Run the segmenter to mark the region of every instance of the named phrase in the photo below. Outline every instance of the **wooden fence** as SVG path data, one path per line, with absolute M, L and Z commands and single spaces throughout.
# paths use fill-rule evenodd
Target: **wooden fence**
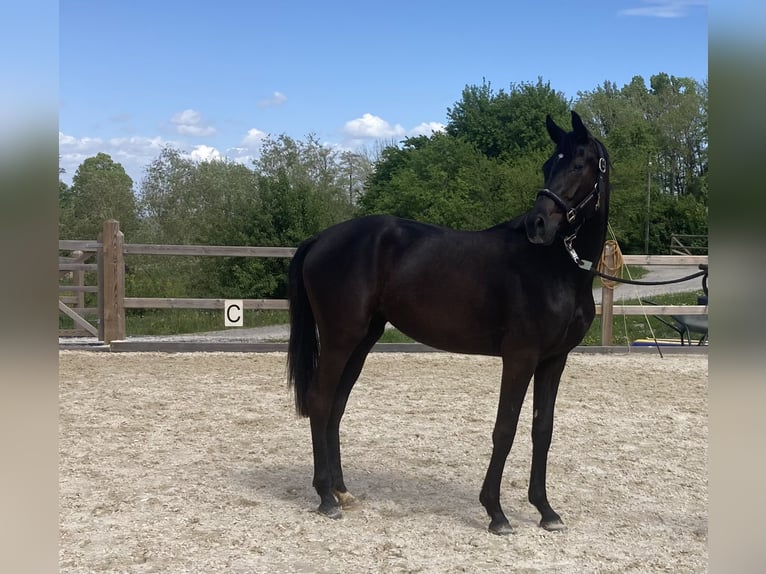
M 99 267 L 96 263 L 86 261 L 98 256 L 100 244 L 93 242 L 81 242 L 59 241 L 59 251 L 69 251 L 71 255 L 59 257 L 59 298 L 58 305 L 59 311 L 69 317 L 74 323 L 74 329 L 59 329 L 59 336 L 91 335 L 101 337 L 97 326 L 94 326 L 86 319 L 101 316 L 99 307 L 86 307 L 86 293 L 98 293 L 98 285 L 85 285 L 86 272 L 97 272 Z
M 669 249 L 671 254 L 680 255 L 707 255 L 708 251 L 708 235 L 672 234 L 670 240 L 670 245 Z
M 272 247 L 135 244 L 125 243 L 117 221 L 111 220 L 104 223 L 103 232 L 97 241 L 59 240 L 59 250 L 70 252 L 68 256 L 59 256 L 59 310 L 73 320 L 76 326 L 75 330 L 60 330 L 59 336 L 86 334 L 95 336 L 106 344 L 125 338 L 125 310 L 138 308 L 155 309 L 224 309 L 225 298 L 154 298 L 125 296 L 125 255 L 163 255 L 291 258 L 297 248 Z M 612 342 L 612 319 L 614 315 L 645 315 L 646 307 L 639 305 L 613 305 L 613 289 L 604 287 L 602 291 L 602 304 L 596 306 L 596 313 L 602 315 L 602 345 L 610 346 Z M 623 255 L 625 264 L 640 265 L 686 265 L 695 267 L 708 263 L 708 257 L 696 255 Z M 708 305 L 659 305 L 651 307 L 651 315 L 703 315 L 708 313 Z M 268 310 L 288 310 L 288 302 L 284 299 L 243 299 L 244 309 Z M 85 307 L 85 293 L 97 293 L 97 307 Z M 84 285 L 85 273 L 96 271 L 97 285 Z M 96 326 L 87 320 L 88 315 L 96 317 Z M 614 256 L 607 243 L 606 257 Z M 90 259 L 96 257 L 96 263 L 86 263 Z

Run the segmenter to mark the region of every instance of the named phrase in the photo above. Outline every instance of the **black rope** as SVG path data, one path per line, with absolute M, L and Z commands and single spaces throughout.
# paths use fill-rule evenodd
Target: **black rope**
M 707 275 L 709 271 L 705 270 L 699 271 L 695 273 L 681 278 L 661 281 L 640 281 L 620 278 L 611 276 L 594 269 L 594 273 L 600 277 L 608 280 L 635 285 L 663 285 L 683 282 L 703 275 Z

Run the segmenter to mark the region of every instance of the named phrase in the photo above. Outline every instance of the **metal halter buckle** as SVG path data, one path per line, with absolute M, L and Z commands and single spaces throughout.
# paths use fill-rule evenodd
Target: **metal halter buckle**
M 574 249 L 572 243 L 576 237 L 577 233 L 576 232 L 571 235 L 566 237 L 563 239 L 564 245 L 569 254 L 572 258 L 575 263 L 579 265 L 580 260 L 579 256 Z
M 579 226 L 578 229 L 572 234 L 564 238 L 563 241 L 565 247 L 570 256 L 573 260 L 577 266 L 584 270 L 588 271 L 592 269 L 593 263 L 587 260 L 581 259 L 573 247 L 572 243 L 576 237 L 579 230 Z

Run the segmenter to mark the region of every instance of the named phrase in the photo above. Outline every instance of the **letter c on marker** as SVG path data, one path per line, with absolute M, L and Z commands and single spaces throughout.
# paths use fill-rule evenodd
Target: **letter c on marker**
M 227 317 L 230 322 L 234 323 L 238 323 L 241 318 L 241 313 L 238 313 L 236 317 L 232 317 L 232 310 L 241 311 L 241 308 L 236 304 L 231 304 L 227 309 Z
M 244 302 L 241 300 L 224 300 L 224 327 L 241 327 L 244 325 L 243 316 Z

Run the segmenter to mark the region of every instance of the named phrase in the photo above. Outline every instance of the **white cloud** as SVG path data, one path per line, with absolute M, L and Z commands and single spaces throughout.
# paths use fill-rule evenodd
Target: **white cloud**
M 248 130 L 247 134 L 244 137 L 241 142 L 242 145 L 249 148 L 254 147 L 259 147 L 263 140 L 267 137 L 267 133 L 257 129 L 258 128 L 253 128 Z
M 85 137 L 80 139 L 59 132 L 59 143 L 60 151 L 63 148 L 70 153 L 82 152 L 87 153 L 88 151 L 102 146 L 103 142 L 100 138 L 93 138 Z
M 401 137 L 406 134 L 406 130 L 399 124 L 392 126 L 386 121 L 378 116 L 366 112 L 362 117 L 346 122 L 343 131 L 349 137 L 360 139 L 380 139 Z
M 251 164 L 257 156 L 256 154 L 246 147 L 233 147 L 225 149 L 225 155 L 227 160 L 246 165 Z
M 260 108 L 273 107 L 277 107 L 283 105 L 287 101 L 287 97 L 282 93 L 276 90 L 270 98 L 263 99 L 257 102 L 256 106 Z
M 133 136 L 131 137 L 125 137 L 111 138 L 107 140 L 110 148 L 115 149 L 120 149 L 124 154 L 143 155 L 148 152 L 158 154 L 163 147 L 174 143 L 159 137 L 152 138 L 139 136 Z
M 434 133 L 441 132 L 445 131 L 446 126 L 444 124 L 437 122 L 424 122 L 414 127 L 408 131 L 407 135 L 411 137 L 419 136 L 421 135 L 430 136 Z
M 137 185 L 143 176 L 143 170 L 148 165 L 159 155 L 161 149 L 165 146 L 179 147 L 180 143 L 157 137 L 145 137 L 139 136 L 111 138 L 107 139 L 88 137 L 78 138 L 59 131 L 59 143 L 60 167 L 65 168 L 65 173 L 61 175 L 61 180 L 71 184 L 71 179 L 79 166 L 84 160 L 101 152 L 110 155 L 114 161 L 120 163 Z
M 223 158 L 222 154 L 215 148 L 207 145 L 196 145 L 189 156 L 192 160 L 200 162 L 222 160 Z
M 163 147 L 169 146 L 179 150 L 191 150 L 183 153 L 186 158 L 196 161 L 228 160 L 248 165 L 259 156 L 263 142 L 268 137 L 268 133 L 252 127 L 228 148 L 225 143 L 219 148 L 203 144 L 194 145 L 180 138 L 176 140 L 160 137 L 131 136 L 106 138 L 100 137 L 79 137 L 59 131 L 59 144 L 60 166 L 66 171 L 59 177 L 69 185 L 77 169 L 84 160 L 101 152 L 109 154 L 115 162 L 119 162 L 133 180 L 137 189 L 145 175 L 144 171 L 159 155 Z M 344 150 L 354 150 L 379 140 L 402 139 L 407 136 L 429 135 L 444 129 L 444 125 L 437 122 L 424 122 L 408 130 L 398 124 L 393 125 L 377 116 L 368 113 L 346 123 L 344 129 L 345 141 L 338 143 L 325 142 L 324 145 Z M 198 133 L 207 128 L 200 113 L 190 108 L 174 115 L 172 119 L 174 127 L 186 126 L 187 130 L 180 133 Z M 194 132 L 195 125 L 199 129 Z
M 195 124 L 201 122 L 201 115 L 199 112 L 192 109 L 187 109 L 180 112 L 176 113 L 171 120 L 173 122 L 177 124 Z
M 203 121 L 201 113 L 192 109 L 187 109 L 173 115 L 170 121 L 174 124 L 176 132 L 183 135 L 198 137 L 210 136 L 216 134 L 216 129 L 212 126 L 208 125 Z
M 259 155 L 263 141 L 268 137 L 268 134 L 256 128 L 251 128 L 241 140 L 239 145 L 227 148 L 224 153 L 226 159 L 232 161 L 246 165 L 251 164 Z
M 626 16 L 640 16 L 664 18 L 678 18 L 686 16 L 691 6 L 707 6 L 707 0 L 641 0 L 643 6 L 639 7 L 620 10 L 619 14 Z
M 161 137 L 146 137 L 140 136 L 107 138 L 77 137 L 59 132 L 59 165 L 66 170 L 60 177 L 66 184 L 71 184 L 72 178 L 84 160 L 99 153 L 105 153 L 111 156 L 114 161 L 120 163 L 138 188 L 145 174 L 145 168 L 158 158 L 163 147 L 169 146 L 182 151 L 182 157 L 201 162 L 227 159 L 240 162 L 244 164 L 253 160 L 252 150 L 255 146 L 229 148 L 223 154 L 215 147 L 202 144 L 192 146 L 190 153 L 181 150 L 189 149 L 185 142 L 165 139 Z M 252 136 L 253 129 L 247 135 Z

